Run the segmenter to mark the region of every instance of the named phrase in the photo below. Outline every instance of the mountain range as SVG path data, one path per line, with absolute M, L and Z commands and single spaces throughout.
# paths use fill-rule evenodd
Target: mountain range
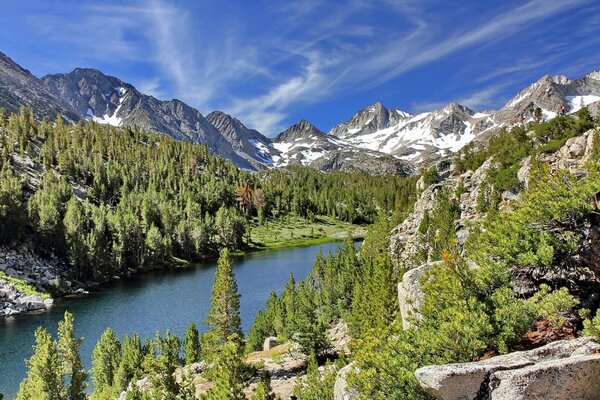
M 303 165 L 324 171 L 337 170 L 351 170 L 374 174 L 388 174 L 409 175 L 459 150 L 472 141 L 483 141 L 503 128 L 535 119 L 535 109 L 540 107 L 544 119 L 555 117 L 563 105 L 570 114 L 586 106 L 595 114 L 600 103 L 600 72 L 596 71 L 577 79 L 571 80 L 565 76 L 546 76 L 519 92 L 498 111 L 477 112 L 454 102 L 439 109 L 414 115 L 402 110 L 387 108 L 378 103 L 365 107 L 348 120 L 337 125 L 326 134 L 304 119 L 271 139 L 224 112 L 214 111 L 204 116 L 196 109 L 177 99 L 164 101 L 140 92 L 132 85 L 94 69 L 78 68 L 69 73 L 47 75 L 39 79 L 0 51 L 0 106 L 10 112 L 17 112 L 20 106 L 31 107 L 38 118 L 54 119 L 59 112 L 69 122 L 84 120 L 121 127 L 134 126 L 170 136 L 176 139 L 205 144 L 212 151 L 230 160 L 242 168 L 256 171 L 264 168 Z

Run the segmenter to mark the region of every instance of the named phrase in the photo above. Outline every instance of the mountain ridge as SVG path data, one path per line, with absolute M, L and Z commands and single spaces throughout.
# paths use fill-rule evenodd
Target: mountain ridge
M 454 102 L 436 110 L 414 114 L 395 108 L 387 108 L 380 102 L 368 105 L 326 132 L 303 119 L 271 138 L 245 126 L 240 120 L 222 111 L 214 111 L 204 116 L 201 112 L 178 99 L 160 100 L 139 91 L 132 85 L 93 68 L 76 68 L 68 73 L 49 74 L 39 79 L 0 51 L 0 106 L 11 112 L 16 112 L 20 106 L 31 107 L 38 118 L 52 119 L 59 113 L 69 122 L 85 120 L 122 127 L 133 126 L 174 137 L 175 139 L 204 144 L 211 150 L 246 170 L 302 165 L 323 170 L 347 168 L 361 170 L 377 171 L 372 164 L 384 162 L 391 164 L 379 170 L 408 172 L 423 169 L 456 152 L 472 141 L 482 143 L 502 129 L 536 120 L 535 111 L 539 106 L 544 120 L 556 116 L 563 105 L 570 114 L 583 107 L 593 108 L 594 104 L 600 103 L 600 70 L 572 80 L 563 75 L 544 75 L 537 81 L 520 91 L 498 110 L 479 112 Z

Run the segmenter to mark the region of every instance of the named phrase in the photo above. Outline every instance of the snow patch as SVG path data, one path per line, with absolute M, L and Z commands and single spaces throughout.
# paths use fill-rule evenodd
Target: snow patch
M 264 144 L 255 139 L 248 139 L 249 143 L 256 149 L 255 154 L 256 157 L 260 159 L 260 161 L 270 164 L 274 163 L 273 162 L 273 158 L 269 152 L 268 147 Z
M 569 112 L 575 112 L 588 105 L 596 102 L 600 101 L 600 96 L 592 95 L 585 95 L 581 96 L 565 96 L 569 104 Z
M 505 106 L 506 107 L 511 107 L 517 104 L 526 98 L 529 94 L 530 93 L 526 91 L 521 93 L 520 93 L 514 98 L 508 102 Z

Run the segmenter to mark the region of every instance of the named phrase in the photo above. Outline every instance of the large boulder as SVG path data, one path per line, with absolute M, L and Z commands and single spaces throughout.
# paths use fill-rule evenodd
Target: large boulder
M 533 399 L 556 400 L 570 399 L 587 400 L 597 400 L 600 396 L 600 353 L 591 355 L 579 355 L 561 359 L 548 361 L 520 369 L 495 372 L 490 378 L 490 400 L 526 400 Z
M 276 346 L 279 344 L 277 338 L 277 337 L 272 336 L 265 338 L 263 345 L 263 351 L 265 351 L 269 350 L 275 346 Z
M 415 320 L 420 320 L 421 316 L 420 312 L 423 302 L 423 294 L 421 290 L 421 278 L 434 266 L 441 262 L 433 262 L 431 263 L 426 263 L 405 273 L 402 280 L 398 285 L 398 294 L 399 304 L 403 327 L 405 330 L 410 328 Z
M 353 388 L 348 386 L 347 380 L 347 376 L 348 372 L 352 370 L 356 370 L 356 367 L 354 363 L 350 363 L 338 371 L 336 379 L 334 386 L 334 400 L 351 400 L 359 398 L 359 393 Z
M 438 399 L 444 400 L 471 399 L 485 400 L 550 399 L 565 399 L 562 389 L 556 388 L 547 395 L 539 396 L 540 391 L 552 385 L 552 381 L 562 384 L 563 380 L 571 380 L 568 386 L 572 393 L 587 393 L 583 386 L 589 386 L 592 380 L 596 388 L 600 383 L 600 345 L 588 338 L 554 342 L 534 350 L 510 353 L 478 362 L 429 366 L 418 369 L 415 374 L 424 390 Z M 598 397 L 570 397 L 574 399 L 598 398 Z

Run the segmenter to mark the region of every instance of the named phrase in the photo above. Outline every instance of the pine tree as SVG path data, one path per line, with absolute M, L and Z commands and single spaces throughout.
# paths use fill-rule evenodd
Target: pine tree
M 323 373 L 319 372 L 319 367 L 314 353 L 311 354 L 305 380 L 299 380 L 297 385 L 294 388 L 294 395 L 300 400 L 333 400 L 334 398 L 333 388 L 336 380 L 337 367 L 328 361 L 323 368 Z
M 74 319 L 72 314 L 65 312 L 63 320 L 58 322 L 58 349 L 62 360 L 63 372 L 67 377 L 69 384 L 66 391 L 66 399 L 71 400 L 85 400 L 86 396 L 85 392 L 87 385 L 86 381 L 87 374 L 79 353 L 79 349 L 83 340 L 82 338 L 75 338 L 74 329 Z
M 301 282 L 298 286 L 297 291 L 297 303 L 295 311 L 295 318 L 292 326 L 294 331 L 293 339 L 299 343 L 304 353 L 309 354 L 313 352 L 319 355 L 328 350 L 330 346 L 326 332 L 327 326 L 319 314 L 317 302 L 315 300 L 316 294 L 314 290 L 314 278 L 310 275 L 306 281 Z
M 234 334 L 241 338 L 242 337 L 241 322 L 239 310 L 240 304 L 240 296 L 238 293 L 238 288 L 232 268 L 232 262 L 228 249 L 223 249 L 218 260 L 215 276 L 215 282 L 212 289 L 211 306 L 206 318 L 206 322 L 211 328 L 210 334 L 222 344 L 227 342 L 230 336 Z
M 194 363 L 199 362 L 201 357 L 201 349 L 200 342 L 199 333 L 193 321 L 191 321 L 186 331 L 184 342 L 184 351 L 185 363 L 188 365 Z
M 276 398 L 275 394 L 272 392 L 271 385 L 271 377 L 269 371 L 262 371 L 260 380 L 252 397 L 252 400 L 275 400 Z
M 84 279 L 83 273 L 86 262 L 86 246 L 84 241 L 85 233 L 85 217 L 83 214 L 83 207 L 74 195 L 67 204 L 66 209 L 65 216 L 63 220 L 68 255 L 71 266 L 75 272 L 74 275 L 76 279 Z
M 64 400 L 64 390 L 61 372 L 61 365 L 56 341 L 54 341 L 49 333 L 44 329 L 40 327 L 35 332 L 36 343 L 34 347 L 34 354 L 27 363 L 28 367 L 28 375 L 21 383 L 16 399 L 19 400 Z
M 100 392 L 113 386 L 115 375 L 121 359 L 121 344 L 116 334 L 111 328 L 107 328 L 101 336 L 94 349 L 92 355 L 92 374 L 94 387 L 96 391 Z
M 7 243 L 11 241 L 20 239 L 26 216 L 22 185 L 18 178 L 13 173 L 9 165 L 2 166 L 0 173 L 0 243 Z
M 240 339 L 236 334 L 231 334 L 231 339 L 224 344 L 214 363 L 214 368 L 212 372 L 213 380 L 213 387 L 203 396 L 203 400 L 245 400 L 246 398 L 243 392 L 243 373 L 244 369 L 243 354 L 243 349 L 239 343 Z
M 126 389 L 130 381 L 140 376 L 143 356 L 141 341 L 139 336 L 136 332 L 133 337 L 125 336 L 122 345 L 122 355 L 119 366 L 116 373 L 115 383 L 121 391 Z
M 176 397 L 176 400 L 195 400 L 196 398 L 195 393 L 196 389 L 191 372 L 187 369 L 184 369 L 182 372 L 181 382 L 179 384 L 179 392 Z

